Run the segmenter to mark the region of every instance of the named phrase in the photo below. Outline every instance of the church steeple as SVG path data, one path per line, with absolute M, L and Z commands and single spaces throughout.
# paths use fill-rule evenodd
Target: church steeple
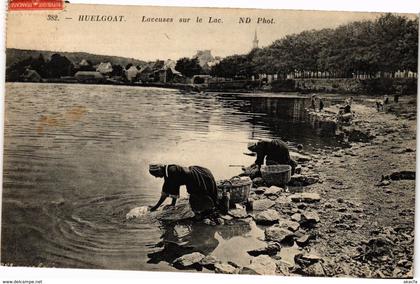
M 253 49 L 258 48 L 258 45 L 259 41 L 257 37 L 257 32 L 255 29 L 253 44 Z

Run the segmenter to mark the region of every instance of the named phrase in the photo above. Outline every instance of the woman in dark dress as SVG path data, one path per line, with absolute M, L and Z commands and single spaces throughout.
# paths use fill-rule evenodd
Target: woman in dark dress
M 256 170 L 251 170 L 250 178 L 254 178 L 260 176 L 260 171 L 261 167 L 264 163 L 264 158 L 266 161 L 266 165 L 273 165 L 282 164 L 291 165 L 292 169 L 291 173 L 294 174 L 297 163 L 291 158 L 289 153 L 289 149 L 286 143 L 279 139 L 266 140 L 264 139 L 254 143 L 248 143 L 248 149 L 253 152 L 256 153 L 257 157 L 255 163 L 249 167 Z
M 165 165 L 156 164 L 148 166 L 150 174 L 158 178 L 164 178 L 164 183 L 162 187 L 162 193 L 160 198 L 156 205 L 149 210 L 153 211 L 160 207 L 163 202 L 169 197 L 173 198 L 171 205 L 175 205 L 180 192 L 180 186 L 185 185 L 188 193 L 189 193 L 189 202 L 192 209 L 196 216 L 205 216 L 215 211 L 217 203 L 217 189 L 216 182 L 212 174 L 208 169 L 198 166 L 183 167 L 178 165 Z

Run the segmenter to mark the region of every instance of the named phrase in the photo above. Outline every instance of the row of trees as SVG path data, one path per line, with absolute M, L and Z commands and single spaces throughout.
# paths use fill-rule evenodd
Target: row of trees
M 59 78 L 67 76 L 74 76 L 77 71 L 96 71 L 94 64 L 89 60 L 83 60 L 80 64 L 75 65 L 66 57 L 59 54 L 53 54 L 50 59 L 45 59 L 43 55 L 39 54 L 37 58 L 29 57 L 14 64 L 7 68 L 6 77 L 7 81 L 20 81 L 21 77 L 27 69 L 34 70 L 43 78 Z M 197 58 L 180 58 L 176 63 L 175 69 L 186 77 L 191 77 L 197 74 L 204 74 L 205 72 L 199 63 Z M 125 70 L 127 70 L 134 65 L 130 63 L 125 66 L 123 66 L 116 64 L 112 64 L 112 72 L 108 75 L 112 77 L 117 76 L 127 80 Z M 155 66 L 156 62 L 153 64 L 152 68 L 159 69 L 163 67 L 164 63 L 163 60 L 160 65 Z M 141 70 L 141 66 L 135 66 L 137 70 Z
M 228 56 L 208 70 L 201 67 L 197 58 L 181 58 L 176 63 L 175 69 L 186 77 L 191 77 L 197 74 L 208 74 L 219 77 L 234 78 L 249 78 L 253 75 L 262 74 L 277 74 L 284 78 L 289 73 L 304 72 L 338 74 L 345 77 L 351 77 L 353 73 L 374 75 L 380 72 L 394 73 L 399 70 L 417 71 L 418 45 L 418 18 L 414 19 L 391 14 L 386 14 L 373 21 L 363 21 L 355 22 L 332 29 L 313 30 L 287 36 L 274 42 L 269 46 L 259 49 L 253 49 L 249 54 Z M 91 63 L 75 66 L 67 57 L 54 53 L 48 61 L 41 55 L 37 58 L 28 58 L 10 66 L 6 72 L 7 80 L 12 81 L 17 81 L 27 68 L 35 70 L 44 78 L 59 78 L 65 76 L 72 76 L 78 71 L 94 71 L 95 69 Z M 124 69 L 128 70 L 131 65 L 123 66 L 113 64 L 111 76 L 125 76 Z
M 399 70 L 417 72 L 418 44 L 418 18 L 412 20 L 406 17 L 390 14 L 386 14 L 373 21 L 363 21 L 355 22 L 332 29 L 313 30 L 287 36 L 274 42 L 268 47 L 252 50 L 249 54 L 229 56 L 225 58 L 211 69 L 211 75 L 225 77 L 249 77 L 256 74 L 278 74 L 282 76 L 296 72 L 326 72 L 338 74 L 349 77 L 354 73 L 362 73 L 373 75 L 379 72 L 388 72 L 393 73 Z
M 43 55 L 39 54 L 38 58 L 29 57 L 14 64 L 8 67 L 6 74 L 6 81 L 19 81 L 23 73 L 28 69 L 35 70 L 43 78 L 58 78 L 68 76 L 73 76 L 78 71 L 94 71 L 96 70 L 93 64 L 88 60 L 86 60 L 86 64 L 76 66 L 66 57 L 59 54 L 53 54 L 50 59 L 45 59 Z M 112 72 L 108 75 L 113 76 L 118 76 L 125 77 L 124 67 L 118 64 L 112 64 Z M 131 62 L 125 68 L 127 69 L 131 67 Z
M 203 68 L 201 67 L 197 58 L 192 58 L 192 59 L 185 57 L 178 59 L 175 66 L 175 70 L 179 71 L 183 76 L 188 77 L 193 77 L 194 75 L 203 74 L 204 72 Z
M 64 56 L 57 54 L 53 54 L 49 60 L 45 60 L 41 53 L 37 58 L 30 57 L 26 59 L 20 61 L 8 67 L 6 74 L 6 80 L 11 81 L 18 81 L 27 68 L 37 71 L 40 76 L 44 78 L 57 78 L 61 76 L 68 76 L 73 72 L 74 68 L 73 64 Z

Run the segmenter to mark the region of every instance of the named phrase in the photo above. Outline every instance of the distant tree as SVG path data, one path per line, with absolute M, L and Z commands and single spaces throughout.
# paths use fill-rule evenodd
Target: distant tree
M 248 55 L 232 55 L 234 56 L 229 56 L 221 60 L 219 63 L 212 67 L 210 74 L 214 76 L 220 77 L 231 78 L 239 78 L 243 79 L 249 77 L 253 72 L 254 68 L 252 60 L 250 59 Z
M 125 70 L 127 70 L 132 66 L 134 65 L 132 63 L 128 63 L 125 68 Z
M 410 70 L 417 73 L 418 67 L 418 54 L 419 46 L 418 48 L 419 36 L 419 20 L 417 17 L 416 19 L 407 21 L 405 33 L 403 36 L 403 40 L 400 41 L 397 48 L 402 57 L 400 62 L 401 66 L 401 70 Z
M 112 76 L 123 76 L 124 72 L 124 70 L 122 66 L 117 64 L 113 64 L 112 67 L 111 77 Z
M 19 61 L 7 68 L 6 73 L 6 81 L 14 82 L 16 81 L 20 81 L 21 79 L 22 74 L 24 73 L 26 69 L 30 68 L 32 61 L 33 63 L 33 59 L 32 57 L 28 57 L 28 58 L 21 61 Z
M 190 59 L 185 57 L 180 59 L 179 59 L 176 64 L 175 69 L 181 73 L 183 75 L 187 77 L 191 77 L 202 73 L 202 69 L 199 63 L 197 58 Z
M 310 73 L 317 77 L 319 72 L 327 72 L 336 76 L 350 77 L 358 73 L 373 75 L 379 72 L 388 72 L 393 73 L 399 70 L 409 70 L 417 73 L 418 47 L 418 18 L 411 20 L 406 17 L 392 14 L 385 14 L 373 21 L 362 21 L 354 22 L 340 26 L 334 29 L 310 30 L 295 34 L 288 35 L 281 39 L 275 41 L 269 46 L 253 50 L 247 54 L 230 56 L 223 59 L 211 69 L 210 73 L 215 76 L 234 78 L 248 77 L 252 74 L 278 74 L 283 77 L 292 72 L 298 72 L 302 74 Z
M 66 56 L 62 56 L 59 54 L 53 54 L 50 60 L 47 64 L 47 69 L 48 77 L 53 78 L 59 78 L 63 76 L 70 76 L 73 72 L 74 67 L 70 60 L 65 57 Z
M 46 62 L 42 54 L 39 54 L 38 58 L 34 59 L 32 59 L 30 65 L 30 69 L 32 69 L 38 72 L 38 73 L 41 77 L 46 78 L 48 74 L 47 73 L 47 67 Z

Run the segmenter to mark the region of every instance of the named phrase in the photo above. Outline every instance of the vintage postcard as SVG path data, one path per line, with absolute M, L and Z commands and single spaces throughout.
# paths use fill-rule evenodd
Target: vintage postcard
M 414 278 L 414 242 L 418 45 L 418 15 L 414 14 L 255 9 L 196 8 L 70 4 L 59 0 L 10 0 L 7 14 L 5 111 L 1 234 L 1 265 L 5 266 L 211 273 L 364 278 Z

